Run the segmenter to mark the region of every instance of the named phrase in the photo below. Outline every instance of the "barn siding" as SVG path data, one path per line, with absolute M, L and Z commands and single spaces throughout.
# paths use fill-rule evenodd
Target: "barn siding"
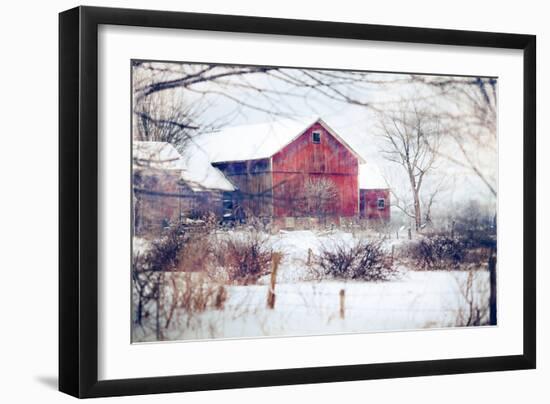
M 358 158 L 328 132 L 322 125 L 316 123 L 304 132 L 301 136 L 274 155 L 272 159 L 273 171 L 273 215 L 276 217 L 301 216 L 300 207 L 304 192 L 304 187 L 308 178 L 325 178 L 331 180 L 337 188 L 338 197 L 334 211 L 335 216 L 349 217 L 358 215 Z M 321 134 L 321 140 L 319 144 L 313 143 L 311 134 L 318 130 Z
M 214 166 L 223 172 L 238 189 L 237 201 L 245 211 L 258 217 L 271 217 L 273 214 L 272 195 L 272 183 L 271 164 L 270 159 L 261 159 L 241 162 L 212 163 Z
M 136 234 L 157 233 L 162 230 L 166 223 L 178 220 L 180 216 L 194 218 L 203 217 L 211 213 L 221 218 L 223 207 L 222 202 L 223 192 L 215 190 L 200 192 L 195 192 L 180 182 L 181 171 L 175 170 L 147 169 L 149 170 L 134 170 L 133 182 L 134 198 L 134 230 Z
M 361 218 L 372 220 L 378 219 L 389 220 L 390 218 L 390 191 L 387 189 L 360 189 L 360 208 Z M 385 202 L 385 209 L 378 209 L 378 203 L 377 205 L 378 198 L 384 198 Z

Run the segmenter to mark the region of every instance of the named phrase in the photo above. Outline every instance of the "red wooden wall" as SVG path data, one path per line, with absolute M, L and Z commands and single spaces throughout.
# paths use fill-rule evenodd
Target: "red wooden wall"
M 320 125 L 316 123 L 304 132 L 301 136 L 278 152 L 272 158 L 273 188 L 273 213 L 275 217 L 294 216 L 301 215 L 295 209 L 304 194 L 304 186 L 308 178 L 325 178 L 331 180 L 336 186 L 338 195 L 333 211 L 335 216 L 349 217 L 359 215 L 358 192 L 358 161 L 356 156 Z M 321 132 L 320 144 L 314 143 L 312 139 L 312 133 L 317 131 Z
M 377 219 L 390 220 L 390 191 L 387 189 L 360 189 L 360 217 L 368 219 Z M 379 209 L 378 204 L 378 198 L 384 198 L 384 209 Z

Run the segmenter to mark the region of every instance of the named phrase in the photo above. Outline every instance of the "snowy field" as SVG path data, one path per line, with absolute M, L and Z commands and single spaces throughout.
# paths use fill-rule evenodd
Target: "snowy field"
M 469 271 L 417 271 L 399 263 L 396 275 L 392 280 L 383 282 L 347 281 L 319 278 L 312 267 L 307 265 L 308 254 L 318 254 L 322 246 L 329 247 L 335 243 L 352 242 L 357 235 L 340 231 L 324 232 L 303 231 L 283 232 L 269 236 L 269 242 L 273 249 L 284 253 L 277 275 L 275 308 L 269 310 L 266 303 L 269 287 L 269 275 L 262 277 L 255 285 L 226 285 L 227 299 L 222 309 L 209 308 L 202 312 L 190 314 L 179 308 L 170 327 L 163 331 L 163 340 L 182 340 L 274 336 L 287 336 L 390 331 L 450 327 L 467 325 L 466 320 L 478 308 L 485 308 L 489 295 L 489 273 L 485 268 Z M 157 340 L 151 327 L 135 327 L 134 332 L 134 341 L 141 342 Z M 405 240 L 390 239 L 384 242 L 384 248 L 391 250 L 393 244 L 397 250 Z M 146 242 L 137 238 L 134 245 L 141 251 L 146 248 Z M 221 237 L 239 237 L 239 232 L 224 232 Z M 345 296 L 343 307 L 340 295 L 343 289 Z M 371 233 L 360 237 L 381 237 Z M 484 319 L 488 314 L 482 310 L 480 314 Z

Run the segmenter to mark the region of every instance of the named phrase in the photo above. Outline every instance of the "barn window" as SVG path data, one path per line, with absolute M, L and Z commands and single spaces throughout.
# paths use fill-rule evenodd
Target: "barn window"
M 312 142 L 318 144 L 320 143 L 321 137 L 321 133 L 319 132 L 313 132 L 312 135 Z
M 378 210 L 384 210 L 385 208 L 385 198 L 378 198 L 377 201 L 377 206 Z

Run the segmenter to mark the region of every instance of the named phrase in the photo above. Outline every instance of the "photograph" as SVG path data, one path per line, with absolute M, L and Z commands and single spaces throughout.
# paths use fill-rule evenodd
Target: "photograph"
M 131 199 L 132 219 L 128 234 L 131 239 L 131 343 L 247 338 L 316 336 L 343 334 L 497 326 L 498 77 L 446 75 L 438 72 L 389 72 L 348 70 L 308 67 L 265 66 L 134 59 L 130 61 L 131 91 Z

